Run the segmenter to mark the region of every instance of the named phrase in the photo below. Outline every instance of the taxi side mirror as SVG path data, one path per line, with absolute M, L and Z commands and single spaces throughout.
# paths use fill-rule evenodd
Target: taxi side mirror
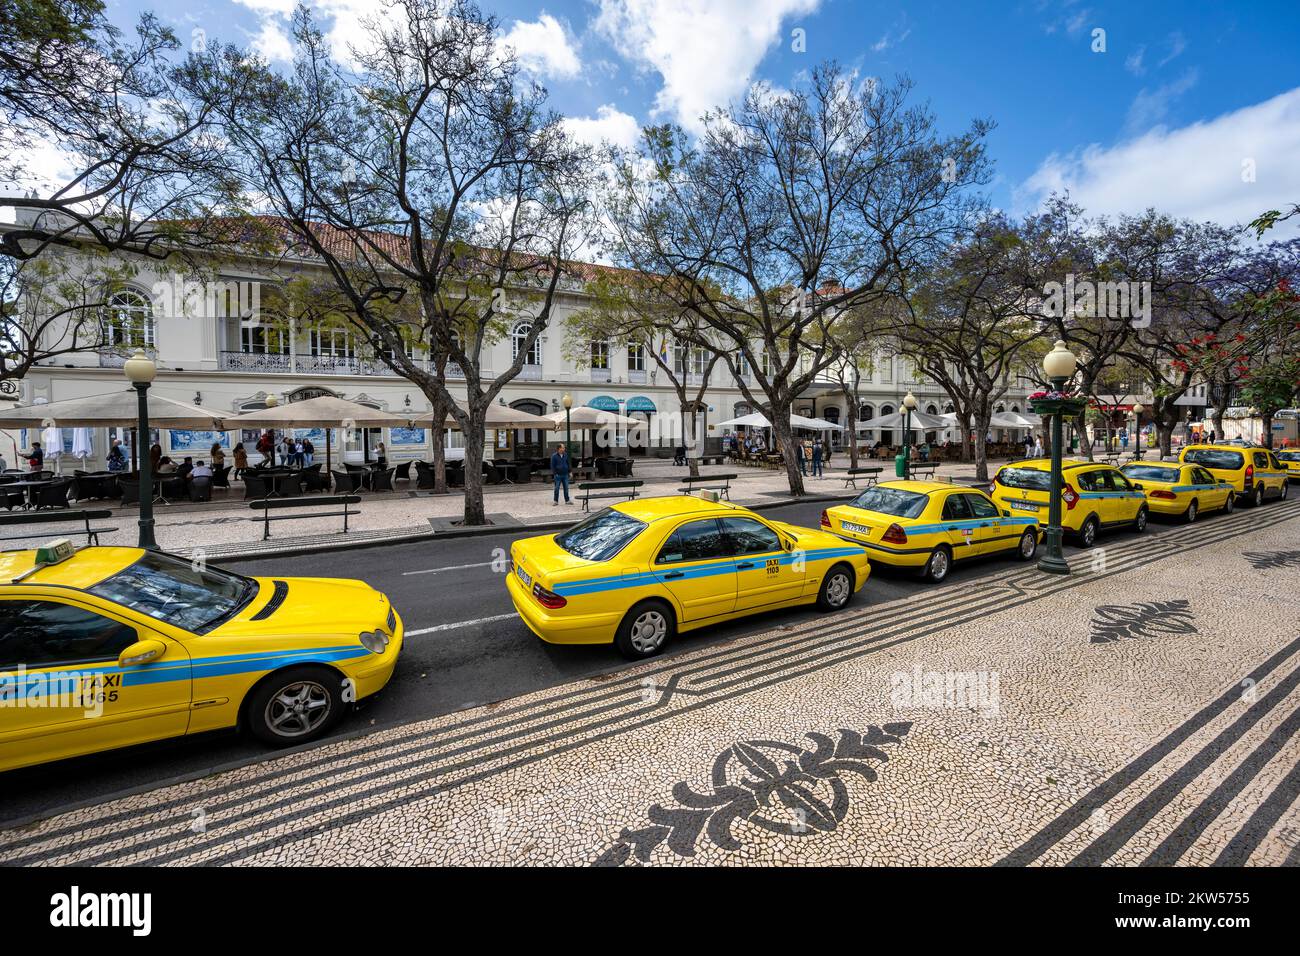
M 1140 483 L 1134 482 L 1133 481 L 1132 486 L 1135 490 L 1144 490 L 1144 486 Z
M 1002 516 L 1007 517 L 1012 517 L 1010 509 L 1002 509 Z
M 131 666 L 145 664 L 158 659 L 166 652 L 166 646 L 160 641 L 151 639 L 138 641 L 123 649 L 119 656 L 118 661 L 119 666 Z
M 782 537 L 782 539 L 784 550 L 789 551 L 794 550 L 796 543 L 794 539 Z

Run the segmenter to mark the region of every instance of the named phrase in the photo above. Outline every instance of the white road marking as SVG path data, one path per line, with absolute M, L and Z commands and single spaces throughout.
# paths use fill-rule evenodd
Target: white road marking
M 491 561 L 438 568 L 403 572 L 401 576 L 407 576 L 434 573 L 438 573 L 444 571 L 466 569 L 489 566 L 496 562 Z
M 479 619 L 456 622 L 420 629 L 406 631 L 404 636 L 409 637 L 455 629 L 507 620 L 517 618 L 516 613 L 511 613 L 498 615 Z

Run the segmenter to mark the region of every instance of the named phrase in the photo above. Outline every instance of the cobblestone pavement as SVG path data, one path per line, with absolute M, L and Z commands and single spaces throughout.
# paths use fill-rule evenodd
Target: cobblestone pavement
M 0 833 L 0 860 L 12 864 L 792 864 L 1157 865 L 1294 864 L 1300 861 L 1300 683 L 1299 500 L 1106 540 L 1065 579 L 1026 566 L 1003 577 L 945 589 L 940 597 L 872 604 L 870 583 L 852 610 L 489 706 L 361 736 L 74 811 Z

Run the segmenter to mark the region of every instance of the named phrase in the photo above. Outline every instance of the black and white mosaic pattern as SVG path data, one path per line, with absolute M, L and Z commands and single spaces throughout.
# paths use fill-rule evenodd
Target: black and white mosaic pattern
M 1105 605 L 1096 608 L 1091 623 L 1091 643 L 1112 643 L 1126 639 L 1153 639 L 1161 636 L 1193 634 L 1198 633 L 1189 601 L 1181 599 L 1166 601 L 1144 602 L 1131 605 Z

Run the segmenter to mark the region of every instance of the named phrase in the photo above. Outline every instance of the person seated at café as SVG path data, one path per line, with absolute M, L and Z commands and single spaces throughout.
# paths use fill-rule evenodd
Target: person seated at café
M 157 474 L 171 474 L 173 475 L 177 473 L 177 466 L 170 457 L 164 456 L 158 461 Z
M 187 477 L 192 470 L 194 466 L 192 457 L 186 456 L 181 464 L 175 469 L 178 476 L 183 478 Z
M 207 478 L 211 479 L 213 476 L 213 470 L 201 459 L 190 469 L 186 477 L 190 480 L 201 478 Z

